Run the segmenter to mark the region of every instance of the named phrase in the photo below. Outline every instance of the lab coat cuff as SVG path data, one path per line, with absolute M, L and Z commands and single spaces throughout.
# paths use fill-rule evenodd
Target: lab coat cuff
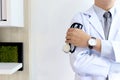
M 112 45 L 111 42 L 110 42 L 106 40 L 101 40 L 101 56 L 107 57 L 111 55 L 113 51 Z
M 118 42 L 113 41 L 112 44 L 114 52 L 116 62 L 119 62 L 120 64 L 120 43 Z

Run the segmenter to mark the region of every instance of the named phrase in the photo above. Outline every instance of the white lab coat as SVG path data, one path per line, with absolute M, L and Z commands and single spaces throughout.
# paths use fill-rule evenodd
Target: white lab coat
M 120 76 L 120 73 L 118 72 L 109 72 L 110 67 L 112 62 L 111 62 L 111 55 L 109 58 L 109 55 L 102 55 L 102 52 L 104 53 L 104 51 L 102 51 L 100 56 L 100 53 L 94 50 L 89 50 L 88 48 L 84 49 L 84 48 L 77 47 L 76 51 L 72 54 L 70 54 L 70 60 L 72 68 L 75 73 L 75 80 L 106 80 L 107 75 L 109 78 L 109 80 L 120 80 L 120 77 L 116 79 L 116 76 Z M 83 24 L 83 30 L 89 34 L 90 35 L 100 39 L 103 41 L 106 41 L 105 38 L 103 29 L 101 23 L 98 18 L 92 6 L 88 11 L 81 13 L 78 14 L 73 18 L 72 23 L 77 22 Z M 108 39 L 111 44 L 111 45 L 113 49 L 114 56 L 112 56 L 113 57 L 115 58 L 115 62 L 120 62 L 120 8 L 117 4 L 116 6 L 117 8 L 115 17 L 112 22 L 111 27 L 109 34 L 109 38 Z M 108 49 L 107 46 L 106 49 Z M 91 55 L 89 54 L 92 53 Z

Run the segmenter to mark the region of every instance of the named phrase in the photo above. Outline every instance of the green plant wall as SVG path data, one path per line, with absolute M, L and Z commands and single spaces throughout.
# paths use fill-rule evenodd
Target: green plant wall
M 17 46 L 0 46 L 0 62 L 18 62 L 18 52 L 17 49 L 18 51 Z

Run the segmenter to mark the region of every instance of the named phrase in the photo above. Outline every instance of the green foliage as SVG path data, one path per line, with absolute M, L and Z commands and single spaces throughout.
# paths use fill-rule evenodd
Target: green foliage
M 0 46 L 0 62 L 18 62 L 18 57 L 17 46 Z

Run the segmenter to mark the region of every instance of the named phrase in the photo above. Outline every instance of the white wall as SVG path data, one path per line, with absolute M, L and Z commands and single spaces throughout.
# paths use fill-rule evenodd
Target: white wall
M 28 6 L 31 7 L 29 14 L 30 13 L 31 19 L 30 38 L 30 60 L 31 80 L 73 80 L 74 78 L 74 73 L 73 73 L 69 63 L 69 55 L 64 54 L 64 53 L 62 50 L 63 44 L 64 46 L 65 35 L 66 31 L 69 26 L 70 20 L 72 19 L 73 15 L 80 11 L 83 11 L 87 9 L 93 2 L 93 0 L 31 0 L 31 4 Z

